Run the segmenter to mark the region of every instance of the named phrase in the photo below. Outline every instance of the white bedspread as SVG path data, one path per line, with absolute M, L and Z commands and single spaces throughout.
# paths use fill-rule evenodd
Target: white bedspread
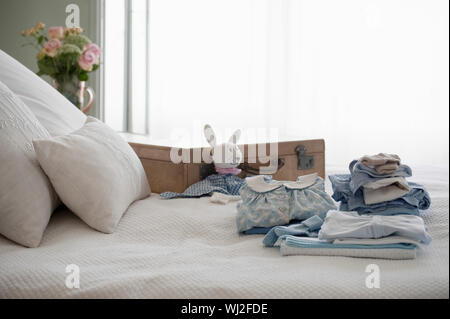
M 163 200 L 156 195 L 133 204 L 123 218 L 114 234 L 102 234 L 90 228 L 68 211 L 58 211 L 53 215 L 40 247 L 34 249 L 24 248 L 0 237 L 0 298 L 57 298 L 65 297 L 86 298 L 272 298 L 406 298 L 419 297 L 428 298 L 449 298 L 449 203 L 448 172 L 437 169 L 416 170 L 413 180 L 425 184 L 432 197 L 432 206 L 423 216 L 434 241 L 413 260 L 396 261 L 339 257 L 297 256 L 281 257 L 278 248 L 263 248 L 261 235 L 245 236 L 236 234 L 235 215 L 235 202 L 224 206 L 210 203 L 208 198 Z M 68 264 L 77 264 L 80 268 L 80 289 L 70 289 L 65 286 L 65 269 Z M 364 283 L 368 274 L 365 270 L 368 264 L 377 264 L 380 268 L 380 288 L 368 289 Z

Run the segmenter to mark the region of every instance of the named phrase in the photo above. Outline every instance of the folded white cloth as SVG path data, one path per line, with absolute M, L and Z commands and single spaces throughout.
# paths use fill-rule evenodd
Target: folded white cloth
M 400 236 L 390 236 L 386 237 L 373 239 L 346 238 L 333 240 L 333 244 L 342 244 L 365 245 L 373 245 L 392 244 L 399 243 L 408 244 L 412 244 L 416 245 L 420 248 L 423 248 L 423 244 L 419 241 L 404 237 Z
M 383 202 L 390 201 L 395 199 L 400 198 L 410 192 L 410 188 L 405 178 L 403 177 L 392 177 L 378 180 L 365 184 L 363 188 L 364 201 L 366 205 L 370 205 Z
M 393 235 L 409 238 L 420 242 L 427 245 L 432 240 L 426 229 L 422 218 L 414 215 L 394 215 L 390 216 L 378 215 L 360 215 L 356 212 L 347 212 L 330 210 L 327 215 L 318 236 L 321 239 L 332 240 L 346 238 L 358 238 L 363 239 L 387 237 Z

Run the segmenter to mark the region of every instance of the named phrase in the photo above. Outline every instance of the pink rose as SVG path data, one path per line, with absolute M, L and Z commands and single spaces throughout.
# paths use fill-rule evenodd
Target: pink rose
M 45 43 L 44 44 L 44 48 L 45 52 L 48 56 L 52 57 L 56 56 L 57 51 L 62 45 L 61 41 L 57 39 L 53 39 Z
M 53 26 L 55 27 L 50 27 L 48 30 L 48 37 L 51 39 L 61 39 L 63 36 L 64 32 L 64 28 L 60 26 Z
M 91 71 L 93 66 L 93 65 L 98 63 L 98 57 L 92 51 L 88 50 L 81 55 L 81 56 L 78 62 L 80 68 L 86 71 Z
M 98 57 L 99 57 L 101 53 L 101 49 L 97 44 L 93 43 L 90 43 L 86 45 L 84 49 L 86 50 L 84 51 L 91 51 Z

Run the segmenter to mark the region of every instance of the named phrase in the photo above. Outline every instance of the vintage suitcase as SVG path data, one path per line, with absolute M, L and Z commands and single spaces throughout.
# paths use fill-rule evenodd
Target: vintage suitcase
M 123 135 L 127 140 L 140 159 L 146 172 L 153 193 L 161 193 L 167 191 L 182 192 L 189 186 L 201 180 L 205 177 L 214 172 L 212 164 L 203 162 L 197 163 L 192 163 L 195 155 L 210 151 L 210 148 L 183 148 L 175 152 L 171 146 L 159 145 L 153 141 L 142 138 L 136 138 L 130 135 Z M 244 177 L 261 173 L 260 167 L 267 168 L 271 163 L 276 165 L 271 174 L 275 180 L 295 180 L 299 176 L 317 172 L 319 176 L 325 178 L 325 144 L 323 139 L 311 140 L 278 142 L 277 147 L 278 152 L 270 152 L 269 144 L 245 145 L 240 146 L 244 159 L 240 167 L 243 171 L 239 176 Z M 171 159 L 171 151 L 177 153 L 180 158 L 184 158 L 187 162 L 174 163 Z M 260 149 L 263 156 L 257 156 Z

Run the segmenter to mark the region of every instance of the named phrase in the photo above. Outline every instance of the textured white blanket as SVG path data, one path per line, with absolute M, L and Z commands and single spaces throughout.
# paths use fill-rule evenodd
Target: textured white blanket
M 32 249 L 22 247 L 0 237 L 0 298 L 26 297 L 33 298 L 89 298 L 261 298 L 403 298 L 422 297 L 426 298 L 449 297 L 449 238 L 448 209 L 449 205 L 448 172 L 435 169 L 415 170 L 413 180 L 425 184 L 432 196 L 432 206 L 423 216 L 434 241 L 423 251 L 419 251 L 417 259 L 400 261 L 318 256 L 298 256 L 280 257 L 279 248 L 263 248 L 261 235 L 245 236 L 236 234 L 235 215 L 235 203 L 220 205 L 210 203 L 208 198 L 163 200 L 156 195 L 133 204 L 123 218 L 114 234 L 104 234 L 93 230 L 68 211 L 59 211 L 53 215 L 40 247 Z M 80 288 L 68 289 L 65 284 L 66 274 L 65 269 L 68 264 L 77 264 L 80 269 Z M 365 271 L 368 264 L 377 264 L 380 269 L 380 288 L 367 288 L 365 284 L 368 275 Z

